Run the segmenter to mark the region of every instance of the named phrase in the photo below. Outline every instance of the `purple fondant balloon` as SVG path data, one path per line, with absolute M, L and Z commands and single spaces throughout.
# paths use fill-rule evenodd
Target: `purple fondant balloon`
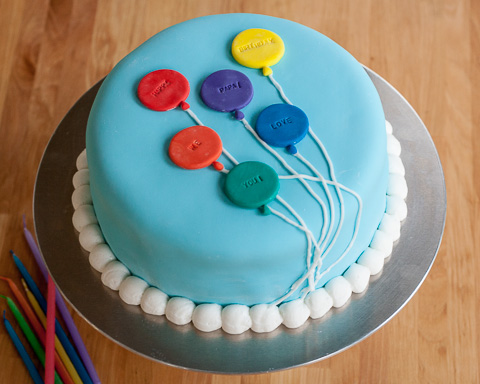
M 239 71 L 231 70 L 220 70 L 209 75 L 202 84 L 201 91 L 201 96 L 205 104 L 209 107 L 215 110 L 225 112 L 237 112 L 242 108 L 249 104 L 253 97 L 253 87 L 248 77 Z

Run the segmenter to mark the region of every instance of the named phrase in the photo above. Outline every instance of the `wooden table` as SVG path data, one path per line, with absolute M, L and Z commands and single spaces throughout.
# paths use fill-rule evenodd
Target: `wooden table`
M 106 74 L 120 59 L 153 34 L 173 24 L 201 15 L 234 12 L 262 13 L 294 20 L 322 32 L 350 51 L 357 59 L 389 81 L 414 107 L 429 129 L 438 150 L 445 172 L 449 208 L 443 243 L 430 273 L 416 295 L 397 316 L 375 334 L 343 353 L 309 366 L 268 374 L 245 376 L 224 376 L 186 371 L 150 361 L 122 348 L 99 333 L 74 312 L 73 316 L 103 382 L 108 383 L 312 383 L 321 382 L 344 383 L 480 383 L 480 290 L 477 277 L 480 273 L 480 195 L 475 187 L 480 188 L 480 101 L 480 2 L 476 0 L 326 1 L 251 0 L 239 1 L 196 1 L 166 0 L 162 1 L 38 0 L 0 0 L 0 274 L 20 280 L 9 253 L 10 248 L 21 256 L 38 282 L 40 278 L 22 235 L 22 214 L 26 214 L 28 227 L 33 228 L 32 199 L 36 171 L 44 149 L 52 133 L 66 112 L 81 95 Z M 7 336 L 5 329 L 0 327 L 0 383 L 28 382 L 28 374 Z M 0 293 L 8 294 L 7 286 L 0 281 Z M 2 299 L 0 309 L 7 308 Z

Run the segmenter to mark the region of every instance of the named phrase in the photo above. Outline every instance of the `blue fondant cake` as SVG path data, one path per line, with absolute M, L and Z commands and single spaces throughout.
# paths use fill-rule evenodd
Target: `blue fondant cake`
M 389 175 L 385 119 L 379 95 L 364 69 L 348 52 L 322 34 L 294 22 L 266 16 L 246 14 L 228 14 L 197 18 L 168 28 L 147 41 L 122 60 L 105 79 L 97 95 L 88 121 L 86 147 L 90 177 L 89 181 L 94 210 L 104 239 L 117 259 L 136 277 L 171 297 L 185 298 L 196 304 L 241 305 L 280 304 L 302 298 L 346 271 L 367 249 L 385 213 Z M 237 163 L 258 162 L 266 164 L 278 174 L 280 183 L 277 197 L 260 209 L 249 209 L 238 206 L 225 194 L 225 178 Z M 170 142 L 179 131 L 194 125 L 205 125 L 216 131 L 222 142 L 224 151 L 218 160 L 225 168 L 184 169 L 176 165 L 167 154 Z M 211 109 L 201 98 L 201 86 L 207 77 L 218 70 L 234 70 L 246 75 L 253 86 L 253 99 L 242 109 L 243 115 Z M 257 119 L 267 107 L 289 103 L 297 107 L 306 115 L 310 131 L 294 144 L 297 151 L 263 141 L 255 132 Z M 283 41 L 286 50 L 280 61 L 271 67 L 273 74 L 241 65 L 232 56 L 232 42 L 239 33 L 252 28 L 261 28 L 275 32 Z M 191 88 L 185 103 L 176 108 L 162 112 L 149 109 L 137 97 L 137 86 L 146 75 L 161 68 L 180 72 L 187 80 Z M 271 123 L 272 134 L 291 123 L 295 116 L 289 116 L 287 107 L 284 117 L 275 115 Z M 246 187 L 262 184 L 261 173 L 243 181 Z

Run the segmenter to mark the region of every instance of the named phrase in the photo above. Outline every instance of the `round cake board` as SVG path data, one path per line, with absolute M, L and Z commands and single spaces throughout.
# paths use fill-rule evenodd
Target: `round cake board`
M 173 366 L 207 372 L 241 374 L 266 372 L 290 368 L 321 360 L 340 352 L 364 339 L 389 321 L 411 298 L 425 278 L 433 263 L 442 238 L 446 213 L 446 193 L 443 172 L 433 141 L 418 115 L 403 97 L 388 83 L 369 69 L 365 68 L 380 94 L 387 119 L 392 123 L 395 137 L 401 142 L 409 194 L 407 198 L 408 216 L 402 224 L 401 236 L 381 273 L 371 278 L 369 286 L 363 294 L 354 294 L 346 305 L 338 309 L 333 309 L 321 319 L 307 321 L 302 327 L 292 330 L 282 326 L 269 334 L 258 334 L 248 331 L 240 335 L 229 335 L 220 330 L 210 333 L 199 332 L 191 325 L 177 326 L 167 321 L 164 317 L 145 314 L 139 307 L 125 304 L 116 293 L 103 285 L 99 273 L 90 266 L 87 252 L 79 246 L 78 235 L 72 224 L 73 209 L 71 199 L 73 189 L 72 178 L 76 170 L 76 159 L 85 146 L 85 133 L 88 116 L 100 83 L 84 94 L 66 115 L 51 138 L 39 167 L 34 194 L 34 217 L 37 239 L 48 268 L 58 287 L 68 301 L 89 323 L 106 336 L 126 348 L 148 358 Z

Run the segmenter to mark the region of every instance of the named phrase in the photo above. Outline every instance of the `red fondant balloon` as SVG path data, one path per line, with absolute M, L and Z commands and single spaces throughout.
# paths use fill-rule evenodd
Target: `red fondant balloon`
M 141 102 L 150 109 L 157 111 L 167 111 L 180 106 L 184 109 L 188 109 L 188 105 L 185 101 L 189 94 L 190 88 L 188 81 L 182 74 L 176 71 L 167 69 L 162 69 L 151 72 L 141 79 L 137 89 L 137 94 Z
M 222 143 L 220 137 L 213 129 L 203 126 L 197 125 L 184 129 L 176 134 L 171 140 L 169 148 L 169 156 L 172 161 L 181 168 L 190 169 L 199 169 L 213 164 L 217 170 L 217 165 L 216 161 L 220 156 L 222 152 Z

